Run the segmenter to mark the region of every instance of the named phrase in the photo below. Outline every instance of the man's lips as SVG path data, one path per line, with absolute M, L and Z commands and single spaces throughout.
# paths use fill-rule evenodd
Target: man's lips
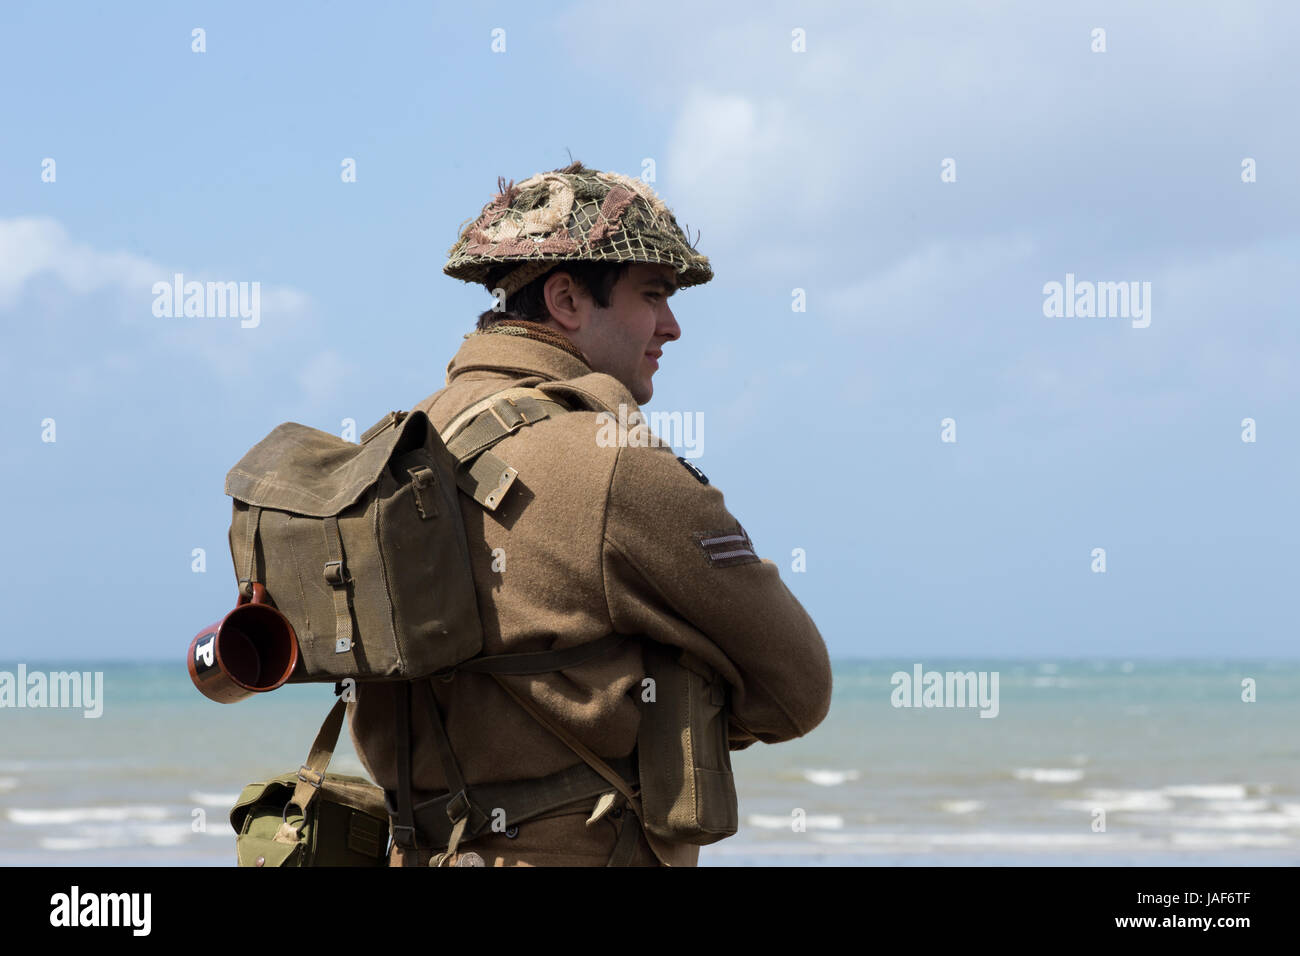
M 658 367 L 658 360 L 662 355 L 662 350 L 656 350 L 654 351 L 649 351 L 645 353 L 646 357 L 649 359 L 656 370 Z

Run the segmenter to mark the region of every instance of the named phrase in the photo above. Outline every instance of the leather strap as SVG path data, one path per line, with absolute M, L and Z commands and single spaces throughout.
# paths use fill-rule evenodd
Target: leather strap
M 332 590 L 336 626 L 334 650 L 336 654 L 350 652 L 353 646 L 353 628 L 348 586 L 351 580 L 346 567 L 337 515 L 330 515 L 323 518 L 323 523 L 328 559 L 323 570 L 324 579 Z
M 341 697 L 335 703 L 322 724 L 313 743 L 306 761 L 298 770 L 298 782 L 288 805 L 297 806 L 303 813 L 305 821 L 308 808 L 319 789 L 324 783 L 325 775 L 339 736 L 346 711 L 346 703 Z M 294 844 L 300 840 L 300 830 L 285 821 L 274 836 L 276 842 Z

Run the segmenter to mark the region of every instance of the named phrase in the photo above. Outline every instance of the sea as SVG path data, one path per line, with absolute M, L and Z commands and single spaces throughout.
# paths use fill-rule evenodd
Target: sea
M 1294 866 L 1300 863 L 1300 662 L 1101 660 L 871 660 L 835 660 L 833 702 L 827 720 L 803 738 L 772 745 L 759 743 L 731 754 L 739 803 L 739 833 L 701 849 L 701 866 Z M 103 674 L 102 714 L 93 718 L 80 709 L 0 706 L 0 865 L 232 866 L 236 860 L 228 813 L 243 785 L 297 768 L 334 698 L 328 685 L 294 685 L 232 705 L 215 704 L 196 692 L 179 661 L 82 665 Z M 330 769 L 364 775 L 345 731 Z M 996 707 L 957 690 L 977 677 L 996 695 Z M 27 673 L 67 670 L 67 664 L 26 661 Z M 16 663 L 0 661 L 0 671 L 16 672 Z

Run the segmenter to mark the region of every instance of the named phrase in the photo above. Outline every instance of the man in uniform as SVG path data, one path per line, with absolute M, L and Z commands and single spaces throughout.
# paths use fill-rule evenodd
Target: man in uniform
M 711 280 L 709 260 L 694 251 L 668 209 L 644 181 L 573 164 L 514 185 L 499 181 L 497 195 L 460 234 L 444 272 L 494 291 L 499 309 L 485 313 L 447 367 L 447 386 L 418 404 L 442 434 L 464 410 L 506 388 L 540 386 L 571 410 L 515 430 L 491 449 L 519 475 L 494 511 L 460 495 L 487 655 L 565 650 L 615 635 L 630 635 L 611 652 L 550 673 L 505 676 L 468 672 L 430 681 L 445 733 L 470 799 L 487 787 L 579 769 L 578 747 L 626 767 L 637 741 L 645 639 L 687 651 L 716 671 L 730 688 L 727 733 L 730 749 L 789 740 L 812 731 L 830 709 L 831 673 L 825 644 L 812 621 L 700 471 L 648 436 L 643 425 L 628 431 L 626 441 L 608 441 L 614 420 L 636 421 L 640 404 L 649 401 L 664 346 L 682 333 L 667 299 L 678 289 Z M 696 865 L 699 847 L 650 837 L 623 798 L 586 796 L 507 828 L 488 828 L 454 848 L 395 843 L 391 865 Z M 361 683 L 348 713 L 355 747 L 371 776 L 390 793 L 399 785 L 394 684 Z M 416 802 L 449 792 L 436 722 L 417 694 L 412 702 L 410 775 Z M 546 719 L 578 745 L 566 742 L 541 721 Z

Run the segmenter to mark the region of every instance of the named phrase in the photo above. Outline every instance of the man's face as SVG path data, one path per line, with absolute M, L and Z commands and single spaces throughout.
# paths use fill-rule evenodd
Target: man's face
M 576 329 L 566 328 L 566 332 L 587 358 L 593 369 L 614 376 L 628 389 L 639 404 L 647 403 L 653 395 L 653 379 L 664 343 L 678 338 L 681 331 L 666 300 L 676 291 L 676 270 L 668 265 L 632 264 L 612 288 L 609 308 L 602 308 L 579 290 L 573 302 L 581 319 Z

